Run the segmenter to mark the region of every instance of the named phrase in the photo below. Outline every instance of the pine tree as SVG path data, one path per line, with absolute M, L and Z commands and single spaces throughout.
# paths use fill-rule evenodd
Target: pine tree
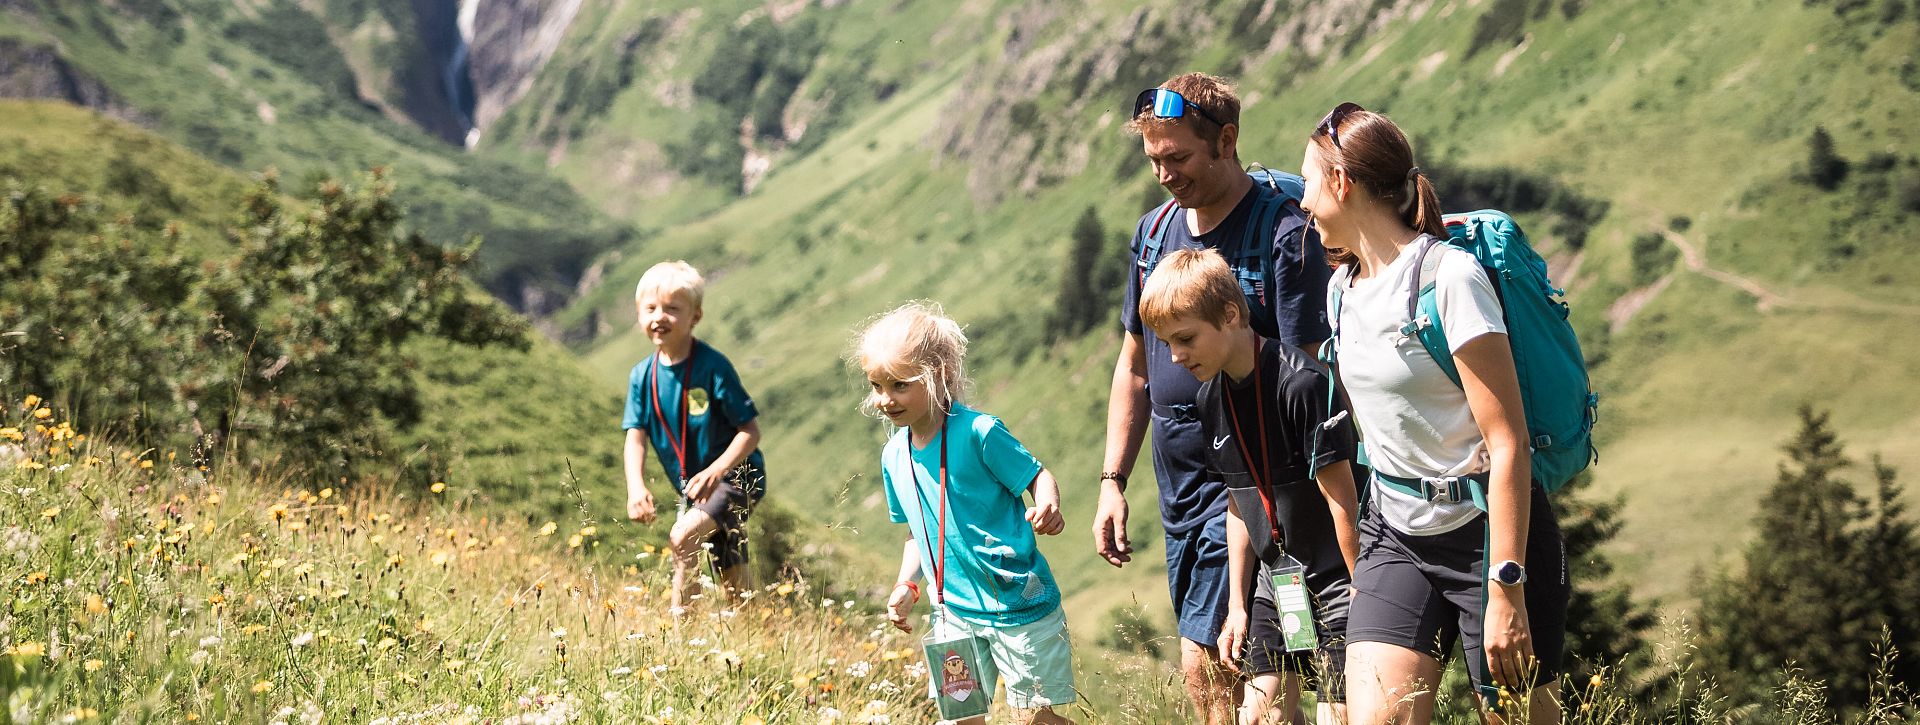
M 1787 667 L 1797 667 L 1806 678 L 1825 683 L 1828 702 L 1840 710 L 1855 710 L 1866 703 L 1875 664 L 1872 653 L 1885 628 L 1892 628 L 1896 648 L 1911 654 L 1920 643 L 1914 636 L 1915 542 L 1912 524 L 1906 521 L 1891 470 L 1875 463 L 1880 485 L 1871 507 L 1839 473 L 1852 464 L 1829 425 L 1829 414 L 1802 407 L 1799 431 L 1785 449 L 1788 458 L 1762 502 L 1754 537 L 1744 553 L 1744 571 L 1719 577 L 1704 591 L 1699 623 L 1701 664 L 1738 699 L 1760 701 L 1778 685 Z M 1911 664 L 1898 677 L 1912 685 Z
M 1806 171 L 1807 180 L 1823 190 L 1833 190 L 1844 180 L 1850 169 L 1849 163 L 1836 152 L 1832 137 L 1822 126 L 1818 126 L 1809 138 L 1808 157 Z
M 1624 497 L 1598 498 L 1585 491 L 1592 478 L 1583 472 L 1556 495 L 1555 501 L 1569 568 L 1575 584 L 1568 606 L 1567 648 L 1564 670 L 1577 683 L 1602 669 L 1633 668 L 1646 654 L 1645 634 L 1655 623 L 1654 613 L 1645 603 L 1633 601 L 1630 589 L 1614 579 L 1615 566 L 1603 547 L 1614 539 L 1623 526 L 1620 515 Z
M 1048 340 L 1052 341 L 1081 335 L 1111 317 L 1117 306 L 1125 280 L 1123 264 L 1112 251 L 1116 241 L 1109 237 L 1096 208 L 1089 204 L 1074 226 L 1053 312 L 1048 321 Z

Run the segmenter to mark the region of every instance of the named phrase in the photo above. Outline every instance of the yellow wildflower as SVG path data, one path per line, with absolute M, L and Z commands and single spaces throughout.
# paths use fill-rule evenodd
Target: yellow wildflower
M 25 657 L 36 658 L 44 656 L 46 652 L 46 648 L 44 643 L 34 641 L 18 643 L 7 650 L 7 654 L 19 657 Z
M 573 549 L 581 547 L 583 543 L 583 537 L 578 534 L 573 534 L 568 541 L 568 548 Z
M 153 462 L 150 460 L 143 459 L 139 461 L 138 467 L 143 470 L 147 470 L 153 468 Z
M 88 614 L 95 615 L 106 613 L 109 608 L 107 604 L 103 598 L 96 594 L 89 594 L 86 600 L 85 609 Z
M 380 650 L 385 650 L 390 649 L 398 645 L 400 643 L 395 638 L 389 637 L 384 637 L 375 645 L 375 649 Z
M 271 681 L 265 680 L 261 680 L 253 685 L 250 690 L 254 693 L 266 693 L 272 691 L 275 686 Z
M 42 398 L 36 394 L 28 394 L 23 401 L 23 408 L 28 409 L 33 409 L 37 407 L 42 400 Z
M 579 533 L 581 536 L 588 537 L 597 536 L 597 526 L 589 526 L 582 529 Z
M 432 553 L 431 560 L 432 564 L 436 566 L 445 566 L 451 557 L 447 552 L 437 550 Z
M 264 625 L 256 624 L 250 624 L 243 628 L 242 633 L 245 635 L 252 635 L 257 634 L 267 629 Z
M 28 574 L 25 580 L 26 584 L 31 585 L 45 583 L 48 579 L 48 573 L 44 571 L 36 571 Z
M 83 664 L 83 669 L 87 672 L 95 672 L 99 670 L 104 666 L 104 662 L 99 659 L 88 659 Z
M 437 494 L 443 493 L 447 487 L 445 483 L 437 481 L 431 485 L 430 490 L 432 493 Z
M 50 418 L 52 415 L 52 411 L 48 408 L 41 407 L 33 411 L 33 417 L 37 419 L 44 420 Z
M 555 522 L 549 521 L 544 524 L 539 531 L 539 536 L 549 536 L 556 532 L 558 527 Z
M 11 441 L 18 442 L 23 441 L 25 437 L 19 428 L 9 427 L 0 428 L 0 438 L 4 438 Z
M 49 521 L 56 519 L 61 512 L 61 507 L 52 507 L 42 511 L 40 515 L 43 518 Z

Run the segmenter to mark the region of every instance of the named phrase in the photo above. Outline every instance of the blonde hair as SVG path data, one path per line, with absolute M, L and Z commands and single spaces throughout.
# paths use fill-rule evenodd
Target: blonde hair
M 861 371 L 870 374 L 878 372 L 900 381 L 920 381 L 927 385 L 935 406 L 943 413 L 950 413 L 952 405 L 963 398 L 968 384 L 965 373 L 964 360 L 968 341 L 960 325 L 945 315 L 938 303 L 914 301 L 902 305 L 871 320 L 857 336 L 849 358 Z M 861 403 L 862 413 L 879 418 L 879 401 L 870 393 Z
M 635 288 L 635 301 L 641 301 L 651 294 L 665 294 L 669 296 L 678 293 L 686 293 L 694 310 L 700 310 L 703 304 L 705 280 L 696 268 L 681 259 L 655 264 L 644 273 Z
M 1222 256 L 1213 249 L 1182 249 L 1167 255 L 1159 261 L 1140 292 L 1139 315 L 1148 327 L 1157 329 L 1182 316 L 1197 317 L 1219 328 L 1225 327 L 1228 309 L 1236 310 L 1241 325 L 1250 324 L 1250 313 L 1238 281 Z

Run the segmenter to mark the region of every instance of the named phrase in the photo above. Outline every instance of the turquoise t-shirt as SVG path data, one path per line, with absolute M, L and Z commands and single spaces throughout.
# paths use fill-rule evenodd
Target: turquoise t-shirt
M 759 412 L 729 360 L 715 349 L 696 339 L 688 358 L 671 366 L 658 364 L 652 355 L 631 369 L 622 429 L 643 429 L 668 478 L 676 493 L 684 487 L 675 443 L 685 450 L 685 476 L 695 476 L 722 455 L 740 428 L 756 418 Z M 747 477 L 747 493 L 757 500 L 765 493 L 765 465 L 761 451 L 756 448 L 744 462 L 754 470 Z M 653 377 L 657 373 L 660 379 L 657 388 L 659 410 L 655 411 L 655 388 Z M 684 393 L 686 430 L 681 430 L 683 391 Z
M 883 450 L 881 464 L 891 521 L 908 524 L 919 548 L 928 597 L 932 599 L 932 558 L 939 553 L 941 445 L 947 438 L 947 508 L 944 589 L 946 606 L 958 617 L 986 626 L 1011 626 L 1035 622 L 1058 608 L 1061 595 L 1024 514 L 1026 507 L 1021 497 L 1044 466 L 995 418 L 956 403 L 942 431 L 923 448 L 913 448 L 907 428 L 896 431 Z

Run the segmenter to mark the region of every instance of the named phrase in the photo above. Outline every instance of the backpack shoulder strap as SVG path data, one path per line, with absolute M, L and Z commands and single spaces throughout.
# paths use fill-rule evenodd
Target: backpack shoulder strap
M 1169 199 L 1147 215 L 1150 219 L 1138 239 L 1138 247 L 1134 250 L 1136 258 L 1136 268 L 1139 284 L 1143 287 L 1146 278 L 1157 263 L 1164 247 L 1167 233 L 1171 224 L 1179 221 L 1177 212 L 1180 208 L 1176 200 Z
M 1436 284 L 1438 267 L 1445 257 L 1435 249 L 1446 243 L 1429 236 L 1424 236 L 1415 258 L 1416 270 L 1409 285 L 1408 298 L 1408 321 L 1401 329 L 1401 335 L 1416 337 L 1441 369 L 1456 386 L 1462 386 L 1460 377 L 1448 343 L 1437 306 Z

